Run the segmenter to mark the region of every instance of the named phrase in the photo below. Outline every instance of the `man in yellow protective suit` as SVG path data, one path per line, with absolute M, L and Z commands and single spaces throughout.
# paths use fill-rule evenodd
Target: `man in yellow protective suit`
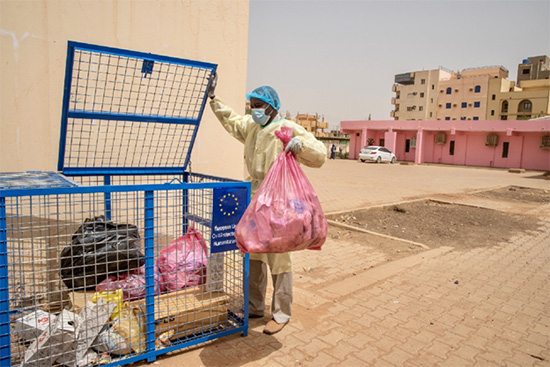
M 215 96 L 215 89 L 218 75 L 214 75 L 207 95 L 211 98 L 210 105 L 214 113 L 226 130 L 244 145 L 245 160 L 250 177 L 246 179 L 251 181 L 252 195 L 256 192 L 270 168 L 283 148 L 283 143 L 276 137 L 275 132 L 285 125 L 294 129 L 293 137 L 286 147 L 286 152 L 290 151 L 294 154 L 299 162 L 310 167 L 321 167 L 326 159 L 326 149 L 323 143 L 318 140 L 301 126 L 292 121 L 283 118 L 279 115 L 280 103 L 278 95 L 274 89 L 268 86 L 264 86 L 257 88 L 246 97 L 250 102 L 251 114 L 239 115 L 219 98 Z M 270 253 L 262 254 L 250 253 L 249 300 L 249 310 L 250 318 L 259 318 L 264 317 L 267 280 L 267 265 L 270 269 L 274 289 L 271 308 L 272 318 L 266 325 L 263 332 L 270 335 L 274 334 L 282 330 L 289 321 L 291 316 L 292 290 L 292 265 L 290 253 Z

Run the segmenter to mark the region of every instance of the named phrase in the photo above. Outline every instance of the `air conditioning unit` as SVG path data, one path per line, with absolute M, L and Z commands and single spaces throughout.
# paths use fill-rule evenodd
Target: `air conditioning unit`
M 453 104 L 453 107 L 457 107 L 457 104 Z
M 474 89 L 473 88 L 469 88 L 469 91 L 473 91 Z
M 442 145 L 445 144 L 446 140 L 446 134 L 442 133 L 439 133 L 435 135 L 435 143 L 438 144 Z
M 410 140 L 410 147 L 412 148 L 416 148 L 416 143 L 417 139 L 416 137 L 412 137 Z
M 495 134 L 491 135 L 487 135 L 486 137 L 486 141 L 485 145 L 488 146 L 493 146 L 491 147 L 497 146 L 498 140 L 498 135 L 494 135 Z
M 541 141 L 540 148 L 545 149 L 550 149 L 550 135 L 548 136 L 543 136 L 541 137 Z

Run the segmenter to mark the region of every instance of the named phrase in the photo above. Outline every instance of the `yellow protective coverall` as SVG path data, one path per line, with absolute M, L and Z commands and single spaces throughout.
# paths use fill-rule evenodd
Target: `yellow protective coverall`
M 212 110 L 226 130 L 238 140 L 244 144 L 245 159 L 249 176 L 246 180 L 251 181 L 252 195 L 254 195 L 277 157 L 283 148 L 283 143 L 276 137 L 275 132 L 285 125 L 294 129 L 293 137 L 298 137 L 302 143 L 302 151 L 296 155 L 298 162 L 310 167 L 321 167 L 326 160 L 326 146 L 301 126 L 293 121 L 279 118 L 265 126 L 260 125 L 253 121 L 251 115 L 239 115 L 216 96 L 210 103 Z M 274 253 L 264 254 L 250 253 L 251 267 L 254 260 L 260 261 L 268 265 L 272 275 L 276 276 L 280 274 L 290 273 L 290 288 L 292 265 L 290 253 Z M 282 306 L 282 311 L 279 322 L 286 322 L 290 317 L 290 305 Z M 289 302 L 282 300 L 281 304 L 291 302 L 291 295 Z M 292 292 L 288 290 L 281 290 L 281 293 Z M 285 284 L 281 288 L 289 288 Z M 277 302 L 275 295 L 273 302 Z

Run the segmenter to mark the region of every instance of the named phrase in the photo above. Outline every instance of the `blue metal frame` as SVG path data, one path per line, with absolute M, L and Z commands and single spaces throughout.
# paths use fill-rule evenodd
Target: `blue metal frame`
M 0 196 L 0 366 L 11 365 L 11 343 L 9 295 L 8 266 L 7 249 L 7 231 L 5 198 Z
M 20 189 L 0 190 L 0 198 L 28 196 L 58 195 L 89 193 L 102 193 L 125 192 L 151 191 L 159 191 L 191 189 L 195 190 L 204 189 L 241 187 L 246 188 L 250 191 L 251 187 L 250 182 L 244 181 L 239 181 L 235 182 L 217 182 L 195 183 L 171 183 L 155 184 L 133 185 L 97 186 L 84 186 L 52 188 Z
M 62 107 L 61 128 L 58 162 L 58 171 L 68 175 L 75 175 L 132 174 L 154 174 L 169 173 L 175 170 L 181 174 L 185 171 L 190 159 L 191 154 L 207 101 L 207 93 L 202 96 L 201 106 L 196 119 L 166 117 L 150 115 L 137 115 L 79 111 L 70 111 L 71 91 L 71 84 L 73 77 L 73 70 L 75 51 L 79 50 L 96 52 L 104 54 L 137 58 L 152 62 L 157 61 L 205 69 L 211 71 L 209 85 L 212 81 L 213 76 L 217 68 L 216 64 L 135 51 L 69 41 L 66 62 L 66 69 L 64 85 L 64 94 Z M 192 135 L 184 162 L 182 167 L 79 167 L 65 167 L 65 160 L 68 122 L 69 118 L 141 122 L 146 123 L 151 122 L 173 124 L 183 124 L 195 127 Z
M 196 345 L 225 336 L 240 333 L 244 336 L 248 336 L 249 262 L 249 254 L 244 255 L 243 276 L 244 320 L 229 311 L 228 317 L 243 325 L 229 330 L 210 331 L 199 333 L 198 338 L 179 344 L 160 349 L 155 349 L 155 332 L 154 313 L 155 301 L 154 278 L 154 244 L 155 230 L 154 226 L 155 212 L 155 192 L 174 190 L 191 190 L 223 188 L 247 188 L 247 206 L 250 202 L 251 182 L 242 181 L 215 182 L 197 183 L 182 183 L 109 186 L 110 179 L 107 175 L 104 180 L 106 186 L 86 186 L 0 190 L 0 365 L 11 365 L 11 353 L 8 281 L 8 274 L 6 212 L 6 198 L 17 197 L 30 197 L 31 202 L 34 196 L 55 195 L 69 195 L 91 193 L 103 193 L 107 202 L 113 192 L 144 192 L 144 212 L 146 288 L 146 351 L 116 361 L 106 366 L 118 366 L 144 360 L 151 362 L 155 360 L 157 356 Z M 216 178 L 215 176 L 192 174 L 207 178 Z M 203 223 L 212 227 L 212 223 L 205 222 Z
M 248 193 L 247 198 L 247 206 L 250 201 L 251 183 L 208 175 L 186 172 L 207 100 L 207 94 L 194 98 L 196 108 L 194 112 L 195 118 L 164 117 L 144 114 L 136 115 L 94 111 L 70 110 L 74 63 L 76 51 L 87 51 L 110 55 L 143 59 L 142 71 L 147 78 L 153 71 L 156 61 L 204 69 L 210 72 L 209 87 L 218 65 L 209 63 L 147 53 L 69 41 L 67 53 L 62 108 L 60 141 L 58 161 L 58 171 L 68 176 L 102 176 L 104 186 L 43 187 L 0 189 L 0 366 L 11 364 L 11 355 L 9 289 L 8 276 L 6 198 L 28 197 L 32 207 L 33 197 L 48 195 L 103 194 L 106 218 L 111 218 L 113 193 L 124 192 L 142 192 L 144 196 L 144 231 L 146 295 L 146 351 L 109 363 L 108 367 L 131 363 L 143 360 L 154 361 L 157 356 L 199 344 L 225 336 L 242 332 L 243 337 L 248 334 L 249 266 L 249 254 L 244 255 L 242 284 L 244 319 L 228 309 L 228 316 L 235 326 L 234 328 L 205 331 L 194 335 L 192 340 L 161 349 L 155 349 L 155 325 L 154 321 L 155 299 L 154 278 L 155 196 L 158 191 L 182 190 L 182 206 L 185 232 L 190 219 L 212 228 L 213 222 L 207 218 L 200 218 L 187 212 L 189 197 L 189 190 L 224 188 L 246 188 Z M 65 166 L 65 156 L 67 152 L 67 137 L 70 119 L 114 121 L 189 125 L 186 155 L 175 165 L 184 164 L 180 167 L 160 166 L 162 162 L 152 167 L 107 167 Z M 178 180 L 160 184 L 122 185 L 112 185 L 116 176 L 153 176 L 156 175 L 173 175 L 179 177 L 183 176 L 183 183 Z M 190 178 L 203 179 L 208 182 L 189 183 Z M 202 80 L 201 91 L 208 75 L 201 72 Z

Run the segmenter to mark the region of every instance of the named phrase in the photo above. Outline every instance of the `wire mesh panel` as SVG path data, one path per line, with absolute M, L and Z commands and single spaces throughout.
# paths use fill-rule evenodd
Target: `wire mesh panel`
M 206 102 L 206 92 L 216 65 L 188 60 L 79 43 L 69 42 L 67 61 L 60 147 L 58 169 L 67 174 L 94 173 L 151 173 L 177 169 L 180 173 L 185 170 Z
M 216 182 L 213 176 L 205 176 L 212 182 L 145 185 L 93 186 L 0 190 L 0 334 L 0 365 L 69 366 L 83 365 L 126 364 L 230 334 L 247 331 L 247 259 L 234 247 L 216 247 L 222 236 L 231 237 L 233 233 L 220 231 L 225 225 L 216 218 L 220 215 L 235 215 L 235 203 L 243 199 L 242 212 L 246 205 L 251 184 L 242 182 Z M 227 197 L 231 198 L 231 213 L 224 207 Z

